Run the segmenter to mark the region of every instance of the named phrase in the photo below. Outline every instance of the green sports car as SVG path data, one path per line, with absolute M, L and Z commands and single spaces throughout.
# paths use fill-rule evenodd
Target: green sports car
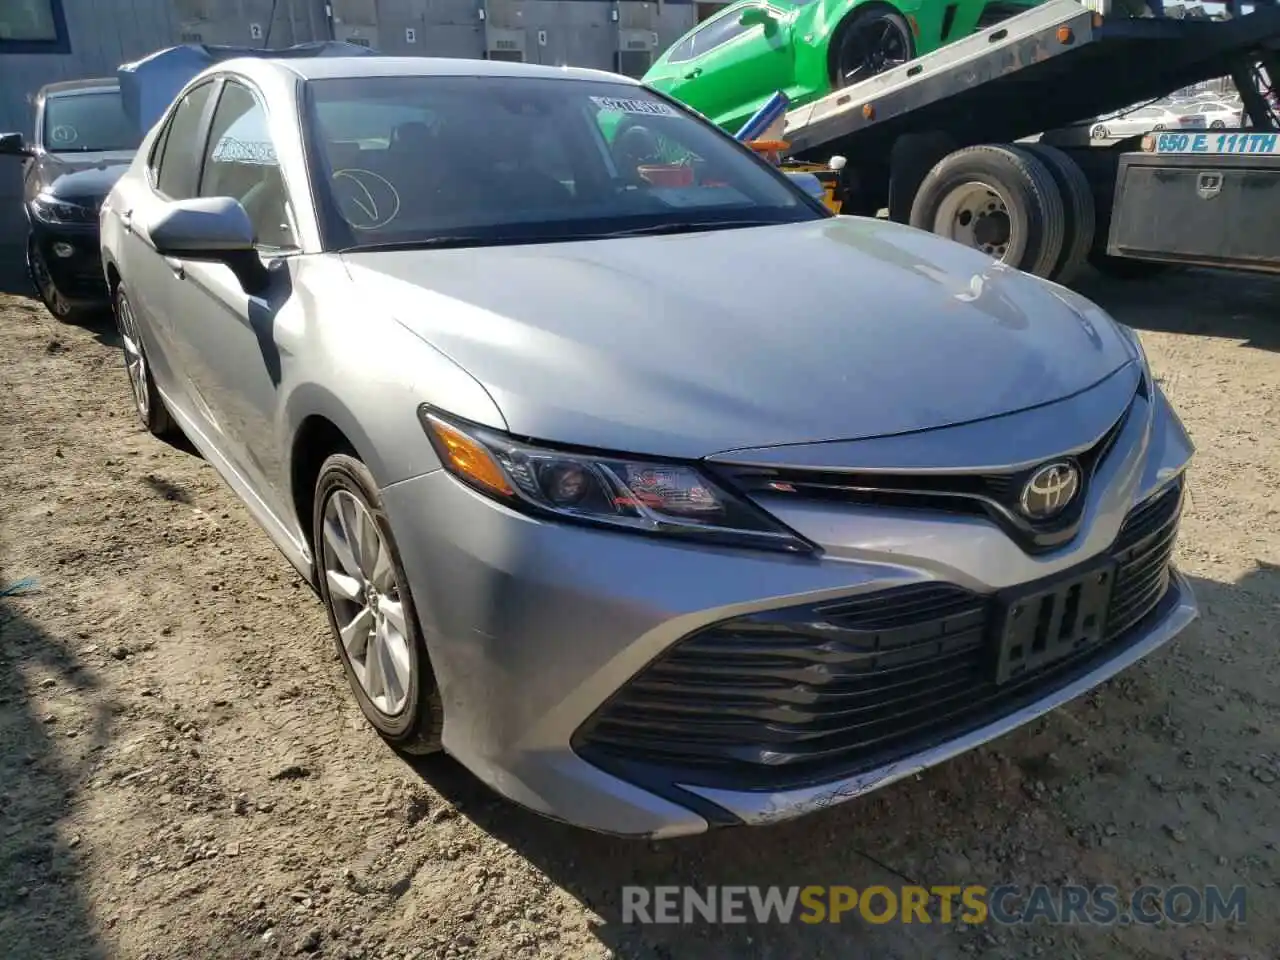
M 668 49 L 642 78 L 647 85 L 682 101 L 733 134 L 775 91 L 783 90 L 795 107 L 984 29 L 1042 2 L 1036 0 L 783 0 L 739 0 L 703 22 Z

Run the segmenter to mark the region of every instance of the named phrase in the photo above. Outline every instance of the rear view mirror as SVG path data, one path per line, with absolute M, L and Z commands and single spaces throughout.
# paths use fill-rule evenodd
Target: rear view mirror
M 767 33 L 776 28 L 777 23 L 772 13 L 764 7 L 752 6 L 744 10 L 739 18 L 739 23 L 743 26 L 749 27 L 759 25 L 763 26 Z
M 265 290 L 269 275 L 256 249 L 254 228 L 245 209 L 236 199 L 226 197 L 181 200 L 167 204 L 164 210 L 149 226 L 149 236 L 159 254 L 170 258 L 224 263 L 233 271 L 246 293 L 257 294 Z
M 31 156 L 33 152 L 32 148 L 26 143 L 21 133 L 13 132 L 0 134 L 0 155 L 19 156 L 24 157 Z

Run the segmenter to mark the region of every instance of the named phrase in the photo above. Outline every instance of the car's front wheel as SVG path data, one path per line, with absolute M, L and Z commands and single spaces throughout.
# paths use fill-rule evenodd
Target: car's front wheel
M 914 54 L 911 30 L 905 18 L 887 6 L 871 6 L 860 9 L 845 20 L 838 29 L 833 41 L 832 76 L 833 87 L 837 89 L 850 86 L 911 60 Z
M 124 285 L 120 283 L 115 294 L 114 309 L 118 333 L 120 338 L 125 369 L 128 376 L 137 414 L 144 427 L 156 437 L 165 438 L 177 433 L 178 429 L 156 388 L 144 348 L 137 319 Z
M 365 464 L 350 454 L 332 454 L 322 466 L 316 485 L 312 523 L 319 591 L 326 606 L 337 651 L 352 690 L 365 717 L 391 745 L 407 753 L 424 754 L 439 750 L 443 716 L 440 698 L 394 536 L 374 479 Z
M 69 302 L 57 287 L 47 262 L 34 236 L 28 237 L 27 254 L 27 265 L 31 281 L 41 301 L 49 312 L 58 320 L 65 323 L 80 323 L 93 319 L 93 311 L 76 306 Z

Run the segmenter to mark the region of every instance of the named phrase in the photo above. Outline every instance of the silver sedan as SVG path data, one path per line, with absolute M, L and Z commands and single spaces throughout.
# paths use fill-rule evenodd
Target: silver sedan
M 322 598 L 355 700 L 383 738 L 410 754 L 445 748 L 500 793 L 553 817 L 614 834 L 660 837 L 784 819 L 855 797 L 993 738 L 1079 695 L 1172 638 L 1197 615 L 1192 592 L 1171 564 L 1191 446 L 1130 332 L 1085 299 L 949 241 L 893 223 L 832 215 L 772 167 L 682 107 L 624 78 L 598 72 L 459 60 L 341 59 L 226 61 L 190 82 L 148 137 L 102 211 L 102 249 L 139 418 L 156 435 L 185 432 Z

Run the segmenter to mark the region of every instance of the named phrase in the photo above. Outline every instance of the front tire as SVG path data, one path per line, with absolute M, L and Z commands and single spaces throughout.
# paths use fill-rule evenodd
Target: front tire
M 832 89 L 848 87 L 913 59 L 915 54 L 911 30 L 905 18 L 888 6 L 872 6 L 861 8 L 848 17 L 837 29 L 831 45 Z
M 1091 135 L 1092 139 L 1099 140 L 1104 140 L 1109 139 L 1109 129 L 1104 125 L 1099 125 L 1093 129 Z
M 75 324 L 83 323 L 95 319 L 95 311 L 72 305 L 61 293 L 54 282 L 46 261 L 34 237 L 29 235 L 26 254 L 28 274 L 40 300 L 52 316 L 62 323 Z
M 356 700 L 369 723 L 396 749 L 415 755 L 439 751 L 443 720 L 442 705 L 396 543 L 377 485 L 365 464 L 348 453 L 330 455 L 321 468 L 315 490 L 312 530 L 319 591 L 326 608 L 337 651 Z
M 1210 127 L 1212 129 L 1225 129 L 1226 125 L 1224 121 L 1219 120 L 1211 122 Z
M 115 315 L 125 366 L 135 404 L 135 410 L 142 425 L 154 436 L 161 439 L 169 438 L 180 432 L 156 387 L 146 355 L 137 321 L 124 286 L 120 284 L 117 288 L 115 296 Z

